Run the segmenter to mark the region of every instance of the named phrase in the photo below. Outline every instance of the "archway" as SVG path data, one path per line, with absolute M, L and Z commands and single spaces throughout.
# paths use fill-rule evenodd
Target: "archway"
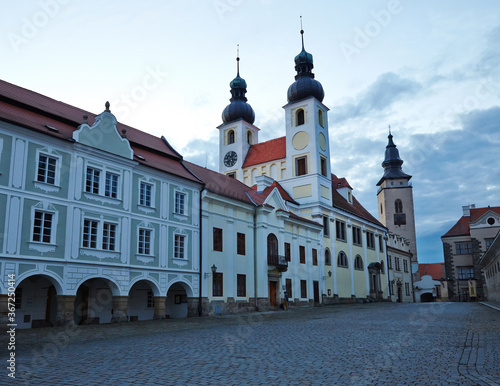
M 152 320 L 154 317 L 154 292 L 152 287 L 149 282 L 145 280 L 142 280 L 135 283 L 131 288 L 129 292 L 127 314 L 130 321 L 145 320 Z
M 432 302 L 434 301 L 432 293 L 423 293 L 422 295 L 421 293 L 420 300 L 422 302 Z
M 94 278 L 86 281 L 79 286 L 77 291 L 75 301 L 74 318 L 75 324 L 98 324 L 109 323 L 112 321 L 113 301 L 112 287 L 113 283 L 106 279 L 102 278 Z
M 28 328 L 47 327 L 56 325 L 57 313 L 57 294 L 56 285 L 60 288 L 59 284 L 53 279 L 47 276 L 41 275 L 33 275 L 22 280 L 16 288 L 15 293 L 16 300 L 15 304 L 16 310 L 16 319 L 17 327 L 21 329 Z
M 178 282 L 173 284 L 172 284 L 167 293 L 167 297 L 165 303 L 165 316 L 168 318 L 186 318 L 188 315 L 188 296 L 192 295 L 186 291 L 186 284 Z

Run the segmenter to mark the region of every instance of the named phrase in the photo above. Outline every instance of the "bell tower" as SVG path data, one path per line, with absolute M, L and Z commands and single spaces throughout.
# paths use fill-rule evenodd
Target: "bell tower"
M 413 278 L 414 282 L 419 280 L 417 249 L 414 213 L 414 208 L 412 186 L 409 180 L 413 177 L 403 172 L 402 168 L 403 160 L 399 157 L 399 152 L 393 141 L 393 137 L 389 127 L 388 145 L 386 146 L 385 157 L 382 166 L 384 169 L 384 174 L 377 184 L 380 188 L 377 194 L 378 200 L 378 205 L 379 221 L 392 232 L 404 237 L 410 241 L 409 249 L 412 254 L 411 262 Z
M 243 182 L 242 166 L 251 145 L 258 143 L 258 134 L 259 128 L 253 125 L 255 119 L 255 115 L 251 106 L 247 103 L 247 99 L 245 95 L 247 91 L 247 85 L 245 80 L 240 77 L 239 68 L 239 63 L 240 59 L 238 53 L 237 60 L 237 76 L 230 83 L 230 88 L 231 96 L 230 103 L 224 110 L 222 114 L 223 124 L 217 127 L 219 131 L 219 172 L 228 175 Z
M 288 103 L 284 106 L 286 127 L 286 157 L 287 179 L 280 181 L 283 186 L 299 204 L 323 203 L 327 205 L 332 205 L 330 155 L 328 122 L 327 113 L 329 109 L 322 103 L 324 96 L 323 88 L 320 82 L 314 79 L 313 68 L 313 56 L 304 49 L 304 30 L 301 28 L 302 50 L 294 59 L 296 73 L 295 82 L 290 85 L 287 94 Z

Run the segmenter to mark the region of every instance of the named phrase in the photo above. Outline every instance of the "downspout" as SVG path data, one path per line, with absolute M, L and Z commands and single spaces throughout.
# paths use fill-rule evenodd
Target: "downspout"
M 253 236 L 254 242 L 254 289 L 255 307 L 255 311 L 258 311 L 258 307 L 257 288 L 257 209 L 255 209 L 253 219 L 254 217 L 254 238 Z
M 203 316 L 202 301 L 202 288 L 203 284 L 202 259 L 202 232 L 203 226 L 202 221 L 203 223 L 202 210 L 202 194 L 205 189 L 205 185 L 204 184 L 200 192 L 199 201 L 199 213 L 200 223 L 199 230 L 200 228 L 199 235 L 199 277 L 200 275 L 199 281 L 200 285 L 199 286 L 199 299 L 198 312 L 199 316 Z

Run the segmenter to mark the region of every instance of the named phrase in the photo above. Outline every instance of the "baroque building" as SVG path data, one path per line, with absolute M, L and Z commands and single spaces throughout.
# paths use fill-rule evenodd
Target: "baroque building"
M 443 245 L 446 279 L 448 283 L 448 295 L 450 301 L 485 300 L 488 296 L 485 283 L 485 278 L 479 260 L 492 244 L 500 229 L 500 207 L 489 207 L 478 208 L 473 204 L 462 207 L 463 215 L 452 228 L 441 237 Z
M 6 315 L 8 278 L 16 278 L 16 323 L 19 328 L 76 323 L 107 323 L 113 321 L 192 316 L 198 313 L 200 226 L 199 198 L 202 184 L 182 163 L 182 158 L 166 141 L 117 122 L 108 105 L 98 116 L 0 80 L 0 213 L 4 214 L 0 223 L 0 251 L 1 313 Z

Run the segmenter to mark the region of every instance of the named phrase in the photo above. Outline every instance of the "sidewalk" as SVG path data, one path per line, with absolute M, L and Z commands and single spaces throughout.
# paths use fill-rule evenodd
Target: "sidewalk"
M 500 311 L 500 302 L 496 301 L 487 301 L 483 302 L 480 302 L 478 303 L 494 309 L 498 311 Z

